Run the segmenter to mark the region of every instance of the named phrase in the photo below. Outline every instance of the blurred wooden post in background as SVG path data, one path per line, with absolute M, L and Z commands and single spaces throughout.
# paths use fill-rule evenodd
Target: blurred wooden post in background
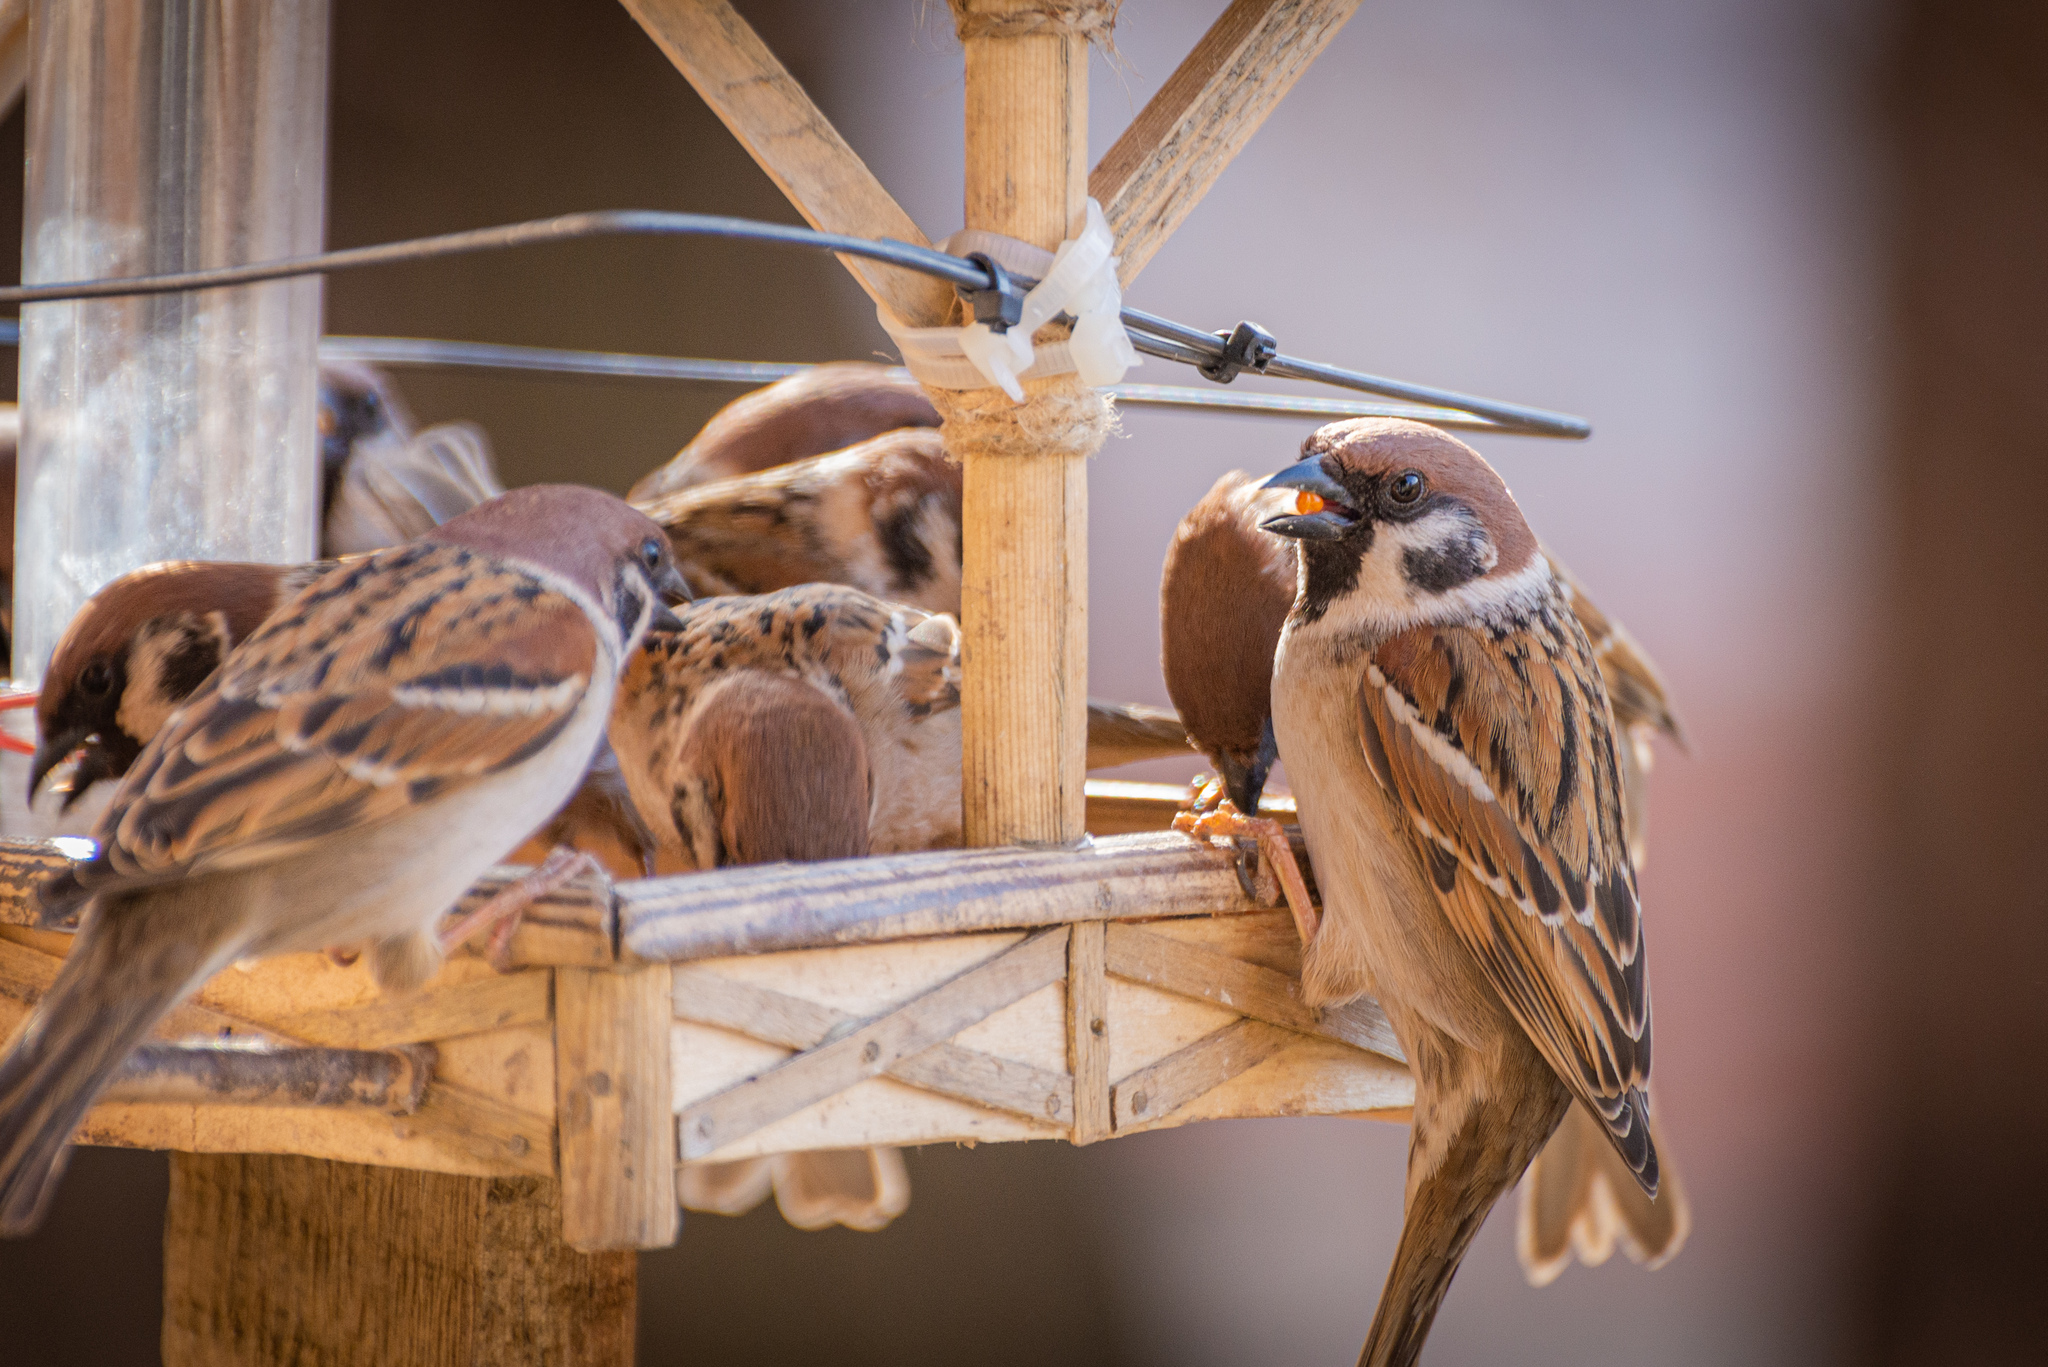
M 546 1364 L 552 1367 L 629 1367 L 633 1360 L 636 1305 L 634 1252 L 578 1253 L 562 1242 L 558 1184 L 536 1177 L 467 1177 L 276 1155 L 174 1153 L 165 1231 L 162 1351 L 165 1367 L 257 1367 L 313 1361 L 325 1367 L 410 1367 L 414 1364 Z

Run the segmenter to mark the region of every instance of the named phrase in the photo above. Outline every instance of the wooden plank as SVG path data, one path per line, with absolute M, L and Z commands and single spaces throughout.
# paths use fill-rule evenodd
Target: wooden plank
M 1104 925 L 1098 922 L 1076 925 L 1071 931 L 1067 980 L 1067 1036 L 1073 1098 L 1072 1143 L 1086 1145 L 1109 1137 L 1112 1129 L 1109 1059 L 1110 1054 Z
M 928 241 L 748 24 L 725 0 L 622 0 L 628 10 L 804 218 L 815 228 L 871 238 L 889 237 L 925 247 Z M 955 298 L 951 286 L 927 276 L 872 262 L 840 258 L 875 301 L 912 326 L 939 326 L 947 322 Z
M 1118 1131 L 1163 1118 L 1289 1046 L 1295 1038 L 1294 1032 L 1261 1021 L 1242 1019 L 1117 1082 L 1113 1091 L 1114 1124 Z
M 552 1367 L 630 1367 L 635 1333 L 635 1257 L 630 1251 L 586 1256 L 561 1243 L 557 1184 L 534 1178 L 475 1178 L 390 1170 L 292 1157 L 174 1154 L 165 1224 L 163 1360 L 167 1367 L 227 1367 L 231 1364 L 317 1363 L 325 1367 L 423 1367 L 427 1364 L 548 1364 Z
M 1391 1027 L 1375 1003 L 1363 1000 L 1321 1013 L 1300 1002 L 1297 979 L 1273 970 L 1135 927 L 1115 924 L 1107 928 L 1107 969 L 1116 976 L 1213 1003 L 1252 1018 L 1306 1034 L 1320 1035 L 1400 1061 L 1404 1059 Z
M 1177 228 L 1355 10 L 1360 0 L 1234 0 L 1091 172 L 1088 191 L 1101 203 L 1117 242 L 1120 278 L 1127 286 Z
M 561 969 L 556 974 L 556 1069 L 564 1239 L 583 1250 L 665 1247 L 674 1242 L 681 1224 L 674 1182 L 676 1159 L 670 1096 L 672 1077 L 669 1051 L 673 993 L 668 967 L 655 965 L 628 972 Z
M 839 1031 L 858 1027 L 861 1018 L 836 1008 L 724 976 L 705 964 L 675 967 L 675 1008 L 678 1019 L 714 1025 L 794 1050 L 812 1049 Z M 1073 1083 L 1067 1076 L 943 1041 L 886 1069 L 886 1075 L 926 1090 L 1031 1117 L 1063 1122 L 1070 1113 Z
M 1063 976 L 1067 931 L 1059 929 L 1039 932 L 1013 948 L 823 1046 L 797 1056 L 759 1076 L 685 1108 L 678 1120 L 684 1159 L 704 1158 L 724 1145 L 892 1067 L 898 1061 L 921 1052 Z
M 317 1044 L 356 1049 L 380 1049 L 403 1043 L 443 1040 L 496 1029 L 547 1024 L 550 1018 L 551 976 L 546 970 L 533 969 L 443 986 L 341 1009 L 310 1011 L 282 1017 L 270 1023 L 278 1032 Z
M 542 897 L 527 909 L 511 943 L 511 960 L 514 966 L 605 966 L 614 962 L 616 941 L 611 880 L 601 873 L 587 873 Z M 87 842 L 8 839 L 0 839 L 0 925 L 41 927 L 34 889 L 38 884 L 69 865 Z M 450 912 L 452 918 L 475 908 L 530 870 L 520 866 L 498 865 L 487 871 Z
M 618 885 L 622 939 L 625 950 L 644 959 L 678 961 L 824 946 L 1114 919 L 1241 914 L 1266 910 L 1246 897 L 1238 881 L 1234 852 L 1172 832 L 1107 837 L 1073 850 L 1013 848 L 928 852 L 819 863 L 750 866 Z

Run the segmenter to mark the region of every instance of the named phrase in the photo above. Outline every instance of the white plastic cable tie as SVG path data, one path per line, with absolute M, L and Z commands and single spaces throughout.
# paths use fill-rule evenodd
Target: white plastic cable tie
M 1091 388 L 1117 384 L 1129 368 L 1141 363 L 1120 321 L 1121 299 L 1111 233 L 1097 201 L 1087 203 L 1082 231 L 1052 253 L 1003 235 L 974 230 L 956 233 L 940 246 L 956 256 L 981 251 L 1009 271 L 1041 280 L 1024 297 L 1021 321 L 1000 334 L 978 322 L 964 327 L 912 328 L 900 325 L 883 309 L 877 313 L 915 379 L 941 388 L 972 389 L 994 384 L 1018 404 L 1024 401 L 1023 380 L 1076 372 Z M 1035 348 L 1031 339 L 1037 329 L 1064 311 L 1076 319 L 1071 338 Z

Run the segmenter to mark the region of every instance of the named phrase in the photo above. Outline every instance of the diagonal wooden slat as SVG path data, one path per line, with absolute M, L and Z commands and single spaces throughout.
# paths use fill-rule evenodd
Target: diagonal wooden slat
M 675 1013 L 681 1019 L 728 1029 L 797 1051 L 814 1048 L 837 1032 L 858 1026 L 860 1018 L 832 1007 L 752 984 L 733 980 L 701 965 L 678 965 L 674 970 Z M 947 1041 L 902 1060 L 886 1070 L 888 1076 L 926 1090 L 1040 1120 L 1064 1122 L 1071 1112 L 1073 1085 L 1069 1076 L 971 1049 Z
M 1060 979 L 1065 972 L 1068 930 L 1062 927 L 1039 932 L 993 959 L 963 973 L 853 1031 L 684 1110 L 678 1118 L 683 1159 L 700 1158 L 771 1123 L 841 1091 L 943 1041 L 1036 990 Z
M 1092 171 L 1088 192 L 1101 203 L 1117 242 L 1120 276 L 1126 287 L 1199 202 L 1227 166 L 1358 7 L 1359 0 L 1234 0 Z
M 822 230 L 929 245 L 928 240 L 841 137 L 794 78 L 726 0 L 622 0 L 626 8 L 809 224 Z M 954 291 L 942 281 L 878 263 L 840 258 L 873 299 L 907 323 L 925 327 L 945 324 Z
M 1159 1121 L 1210 1091 L 1273 1056 L 1298 1038 L 1298 1032 L 1247 1017 L 1224 1027 L 1121 1080 L 1113 1090 L 1114 1127 L 1120 1131 Z
M 1400 1062 L 1405 1060 L 1390 1025 L 1375 1003 L 1363 1000 L 1320 1013 L 1299 1001 L 1295 979 L 1271 969 L 1132 926 L 1107 926 L 1107 971 L 1118 977 L 1214 1004 L 1252 1018 L 1301 1033 L 1334 1039 Z

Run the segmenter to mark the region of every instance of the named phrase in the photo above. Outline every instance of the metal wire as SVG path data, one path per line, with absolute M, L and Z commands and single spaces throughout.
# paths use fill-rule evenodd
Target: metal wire
M 0 303 L 27 304 L 218 289 L 298 276 L 413 262 L 491 250 L 618 235 L 699 236 L 805 248 L 868 259 L 934 276 L 970 293 L 988 292 L 999 284 L 992 270 L 974 261 L 891 239 L 872 240 L 796 226 L 721 216 L 645 210 L 612 210 L 588 212 L 264 263 L 155 276 L 0 287 Z M 1590 425 L 1577 417 L 1405 382 L 1276 354 L 1258 372 L 1271 377 L 1306 380 L 1464 413 L 1491 431 L 1578 439 L 1590 435 Z M 1128 307 L 1121 316 L 1136 348 L 1147 354 L 1197 366 L 1226 357 L 1223 337 Z
M 756 385 L 769 383 L 814 368 L 808 363 L 745 362 L 428 339 L 334 335 L 321 339 L 320 354 L 323 360 L 362 362 L 390 367 L 482 368 L 607 377 L 645 378 Z M 1120 404 L 1185 409 L 1234 411 L 1251 415 L 1294 417 L 1400 417 L 1463 430 L 1502 431 L 1500 424 L 1451 408 L 1241 392 L 1171 385 L 1123 384 L 1106 389 Z M 890 373 L 907 377 L 908 371 L 896 366 Z M 0 328 L 0 346 L 10 340 Z

